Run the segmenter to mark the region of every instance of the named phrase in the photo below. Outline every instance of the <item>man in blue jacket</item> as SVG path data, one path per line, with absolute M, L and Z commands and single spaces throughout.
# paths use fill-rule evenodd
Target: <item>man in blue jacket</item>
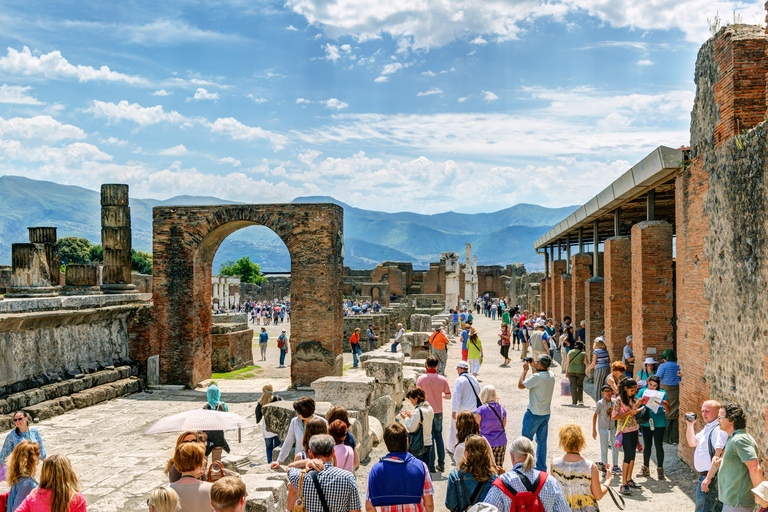
M 408 452 L 408 440 L 406 428 L 401 423 L 394 423 L 386 428 L 383 435 L 384 441 L 390 453 L 373 466 L 370 472 L 367 493 L 366 512 L 374 512 L 381 511 L 384 506 L 388 511 L 393 507 L 406 512 L 433 512 L 434 508 L 433 498 L 434 489 L 428 469 L 426 464 Z

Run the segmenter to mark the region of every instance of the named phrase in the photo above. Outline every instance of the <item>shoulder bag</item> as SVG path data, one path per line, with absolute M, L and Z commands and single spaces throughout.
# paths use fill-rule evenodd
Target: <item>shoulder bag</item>
M 312 479 L 317 493 L 322 505 L 324 512 L 330 512 L 330 510 L 324 494 L 320 485 L 318 475 L 316 471 L 312 470 L 310 473 Z
M 207 475 L 207 482 L 215 482 L 220 479 L 224 477 L 231 477 L 229 476 L 240 478 L 239 473 L 226 469 L 221 461 L 216 460 L 212 462 L 208 470 Z
M 476 398 L 476 407 L 478 407 L 482 406 L 482 402 L 479 398 L 478 394 L 475 390 L 474 386 L 472 384 L 471 379 L 470 381 L 468 372 L 466 372 L 461 375 L 466 375 L 468 383 L 472 391 Z
M 408 452 L 417 457 L 421 456 L 430 449 L 424 445 L 423 420 L 423 415 L 421 410 L 417 406 L 416 410 L 419 414 L 420 418 L 419 426 L 415 433 L 408 433 L 408 439 L 409 443 Z
M 309 470 L 305 469 L 300 473 L 299 483 L 297 491 L 297 498 L 291 512 L 306 512 L 306 509 L 304 505 L 303 490 L 305 476 Z

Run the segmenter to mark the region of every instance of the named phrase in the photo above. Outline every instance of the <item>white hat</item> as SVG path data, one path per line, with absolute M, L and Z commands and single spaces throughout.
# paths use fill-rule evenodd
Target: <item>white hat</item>
M 645 365 L 652 364 L 657 364 L 657 360 L 656 362 L 652 357 L 647 357 L 643 364 Z
M 756 487 L 750 490 L 763 500 L 768 502 L 768 481 L 763 481 Z
M 456 366 L 456 368 L 459 368 L 469 370 L 469 366 L 468 362 L 464 361 L 459 361 Z

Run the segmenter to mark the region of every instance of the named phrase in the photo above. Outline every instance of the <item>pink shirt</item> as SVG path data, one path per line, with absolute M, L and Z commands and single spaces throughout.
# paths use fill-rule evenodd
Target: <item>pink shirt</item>
M 342 443 L 343 444 L 337 444 L 334 448 L 334 452 L 336 459 L 336 467 L 350 472 L 354 472 L 354 449 Z
M 50 512 L 51 508 L 52 491 L 38 488 L 34 490 L 30 493 L 16 510 L 16 512 Z M 70 503 L 70 512 L 86 512 L 86 502 L 81 493 L 75 493 Z
M 428 373 L 419 377 L 416 382 L 416 386 L 422 388 L 425 392 L 427 401 L 432 408 L 435 414 L 443 413 L 443 392 L 448 398 L 451 394 L 449 382 L 445 377 L 434 373 Z

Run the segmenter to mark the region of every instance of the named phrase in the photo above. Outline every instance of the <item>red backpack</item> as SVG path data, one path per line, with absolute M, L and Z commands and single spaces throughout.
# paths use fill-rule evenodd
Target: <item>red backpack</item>
M 532 485 L 525 475 L 515 469 L 515 474 L 516 472 L 527 491 L 518 492 L 500 478 L 496 479 L 493 485 L 497 487 L 513 501 L 509 512 L 546 512 L 542 502 L 538 496 L 546 480 L 547 476 L 546 472 L 540 471 L 538 476 Z

